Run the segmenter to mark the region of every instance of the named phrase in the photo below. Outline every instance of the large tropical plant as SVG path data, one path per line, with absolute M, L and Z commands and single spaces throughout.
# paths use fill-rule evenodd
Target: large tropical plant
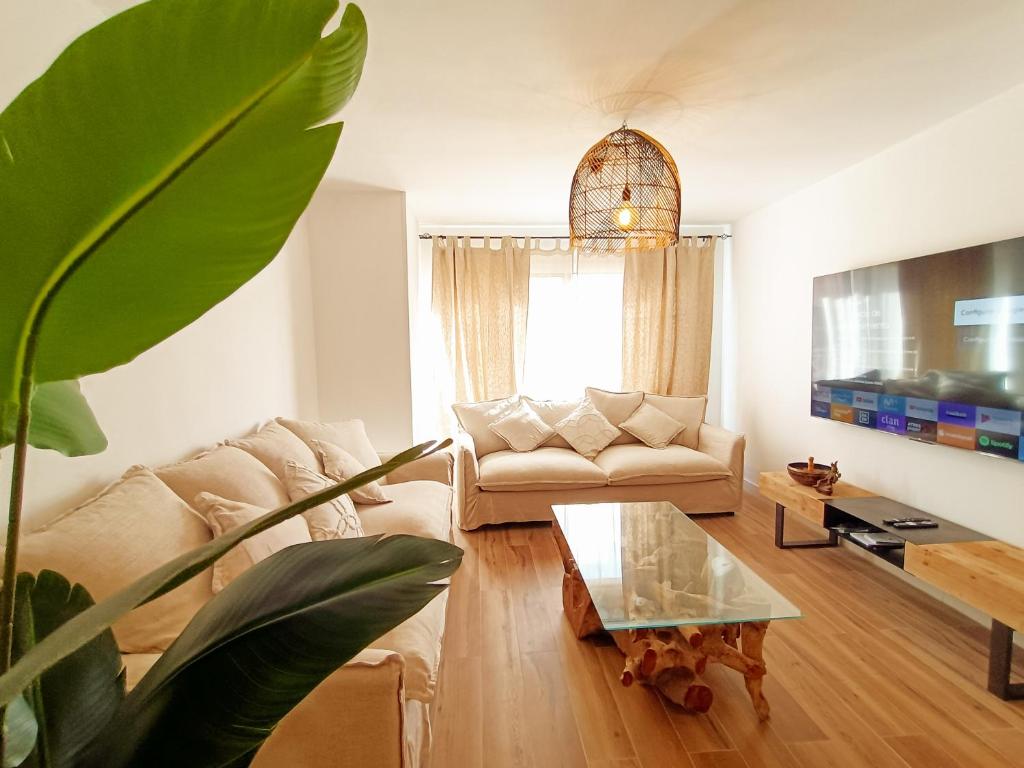
M 318 683 L 375 638 L 412 615 L 444 588 L 438 582 L 458 568 L 462 550 L 444 542 L 401 536 L 320 542 L 288 548 L 254 567 L 207 604 L 136 688 L 127 694 L 111 625 L 124 614 L 182 584 L 244 539 L 446 445 L 423 443 L 348 481 L 276 510 L 166 564 L 99 604 L 57 573 L 18 574 L 17 557 L 28 446 L 74 455 L 102 452 L 107 442 L 78 386 L 78 378 L 121 365 L 186 326 L 254 276 L 274 258 L 321 179 L 340 137 L 341 123 L 326 122 L 355 92 L 368 43 L 360 9 L 349 5 L 335 30 L 321 34 L 337 10 L 336 0 L 151 0 L 112 18 L 81 36 L 0 114 L 0 446 L 13 446 L 14 458 L 0 610 L 0 682 L 4 766 L 246 765 L 277 722 Z

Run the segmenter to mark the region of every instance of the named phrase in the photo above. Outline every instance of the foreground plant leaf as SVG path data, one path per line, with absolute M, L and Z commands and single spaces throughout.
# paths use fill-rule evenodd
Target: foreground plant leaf
M 424 443 L 401 453 L 379 466 L 370 469 L 349 480 L 316 493 L 302 500 L 274 510 L 260 518 L 230 531 L 206 544 L 172 560 L 115 594 L 74 617 L 31 649 L 0 678 L 0 706 L 6 705 L 30 685 L 32 681 L 64 657 L 73 652 L 106 630 L 121 617 L 136 607 L 156 598 L 180 585 L 209 566 L 238 543 L 280 522 L 384 476 L 403 465 L 446 448 L 452 443 L 449 439 L 439 443 Z
M 32 709 L 23 697 L 19 696 L 9 705 L 4 714 L 3 734 L 4 751 L 2 761 L 3 768 L 16 768 L 23 765 L 35 746 L 37 734 L 37 723 Z
M 29 689 L 29 697 L 38 725 L 38 745 L 34 758 L 27 765 L 53 768 L 74 766 L 85 748 L 108 722 L 123 700 L 125 693 L 125 681 L 121 656 L 112 632 L 108 629 L 46 671 Z M 18 574 L 13 659 L 18 659 L 69 620 L 92 607 L 95 603 L 85 588 L 80 585 L 72 586 L 66 578 L 54 571 L 44 570 L 36 576 L 26 573 Z
M 81 391 L 78 381 L 56 381 L 42 384 L 35 389 L 31 403 L 31 418 L 27 442 L 37 448 L 55 450 L 69 457 L 98 454 L 107 448 L 107 440 Z
M 341 124 L 316 125 L 341 108 L 357 86 L 366 50 L 366 23 L 358 7 L 348 6 L 338 29 L 321 39 L 321 31 L 337 9 L 337 0 L 152 0 L 123 12 L 82 35 L 0 114 L 0 274 L 17 278 L 0 281 L 0 446 L 11 443 L 25 377 L 41 383 L 76 379 L 126 362 L 195 320 L 263 269 L 278 252 L 320 180 L 334 152 Z
M 460 564 L 463 550 L 446 542 L 403 535 L 313 542 L 289 547 L 252 567 L 205 606 L 127 698 L 81 764 L 82 768 L 126 768 L 137 765 L 199 768 L 246 765 L 276 724 L 320 682 L 376 639 L 419 611 L 446 587 L 436 582 L 451 575 Z

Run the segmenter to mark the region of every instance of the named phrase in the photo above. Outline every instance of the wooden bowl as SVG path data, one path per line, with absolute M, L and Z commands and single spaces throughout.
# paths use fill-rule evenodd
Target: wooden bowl
M 797 482 L 806 486 L 813 486 L 824 477 L 826 476 L 831 468 L 829 465 L 814 463 L 812 469 L 808 469 L 808 462 L 804 461 L 790 463 L 786 466 L 790 476 Z

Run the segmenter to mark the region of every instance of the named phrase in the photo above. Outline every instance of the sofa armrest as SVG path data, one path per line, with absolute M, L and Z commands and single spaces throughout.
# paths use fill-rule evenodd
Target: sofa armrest
M 454 481 L 455 454 L 451 447 L 401 466 L 384 477 L 384 483 L 392 484 L 418 480 L 431 480 L 453 487 Z M 387 461 L 396 454 L 380 454 L 381 461 Z
M 731 432 L 719 426 L 703 423 L 700 428 L 698 442 L 698 450 L 716 459 L 728 467 L 732 473 L 735 480 L 742 484 L 743 480 L 744 464 L 745 436 Z
M 455 483 L 456 509 L 459 516 L 457 521 L 460 527 L 467 530 L 477 527 L 470 524 L 480 491 L 477 484 L 479 480 L 479 464 L 476 453 L 475 444 L 471 435 L 464 431 L 460 431 L 454 439 L 454 446 L 456 450 Z
M 410 764 L 406 740 L 404 678 L 404 661 L 399 653 L 368 648 L 329 676 L 284 717 L 258 752 L 252 764 L 253 768 L 278 768 L 282 766 L 300 766 L 304 768 L 326 768 L 342 765 L 361 765 L 385 768 L 402 768 Z

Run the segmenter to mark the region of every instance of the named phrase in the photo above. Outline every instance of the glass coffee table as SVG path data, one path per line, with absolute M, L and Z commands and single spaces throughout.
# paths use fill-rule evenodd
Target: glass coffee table
M 701 678 L 708 663 L 719 663 L 742 674 L 756 712 L 763 721 L 770 714 L 761 686 L 766 671 L 762 648 L 769 621 L 802 617 L 798 608 L 668 501 L 626 503 L 553 505 L 555 535 L 565 570 L 562 589 L 564 611 L 578 639 L 607 630 L 627 658 L 621 680 L 627 686 L 635 682 L 653 685 L 669 698 L 691 711 L 706 712 L 713 702 L 713 692 Z

